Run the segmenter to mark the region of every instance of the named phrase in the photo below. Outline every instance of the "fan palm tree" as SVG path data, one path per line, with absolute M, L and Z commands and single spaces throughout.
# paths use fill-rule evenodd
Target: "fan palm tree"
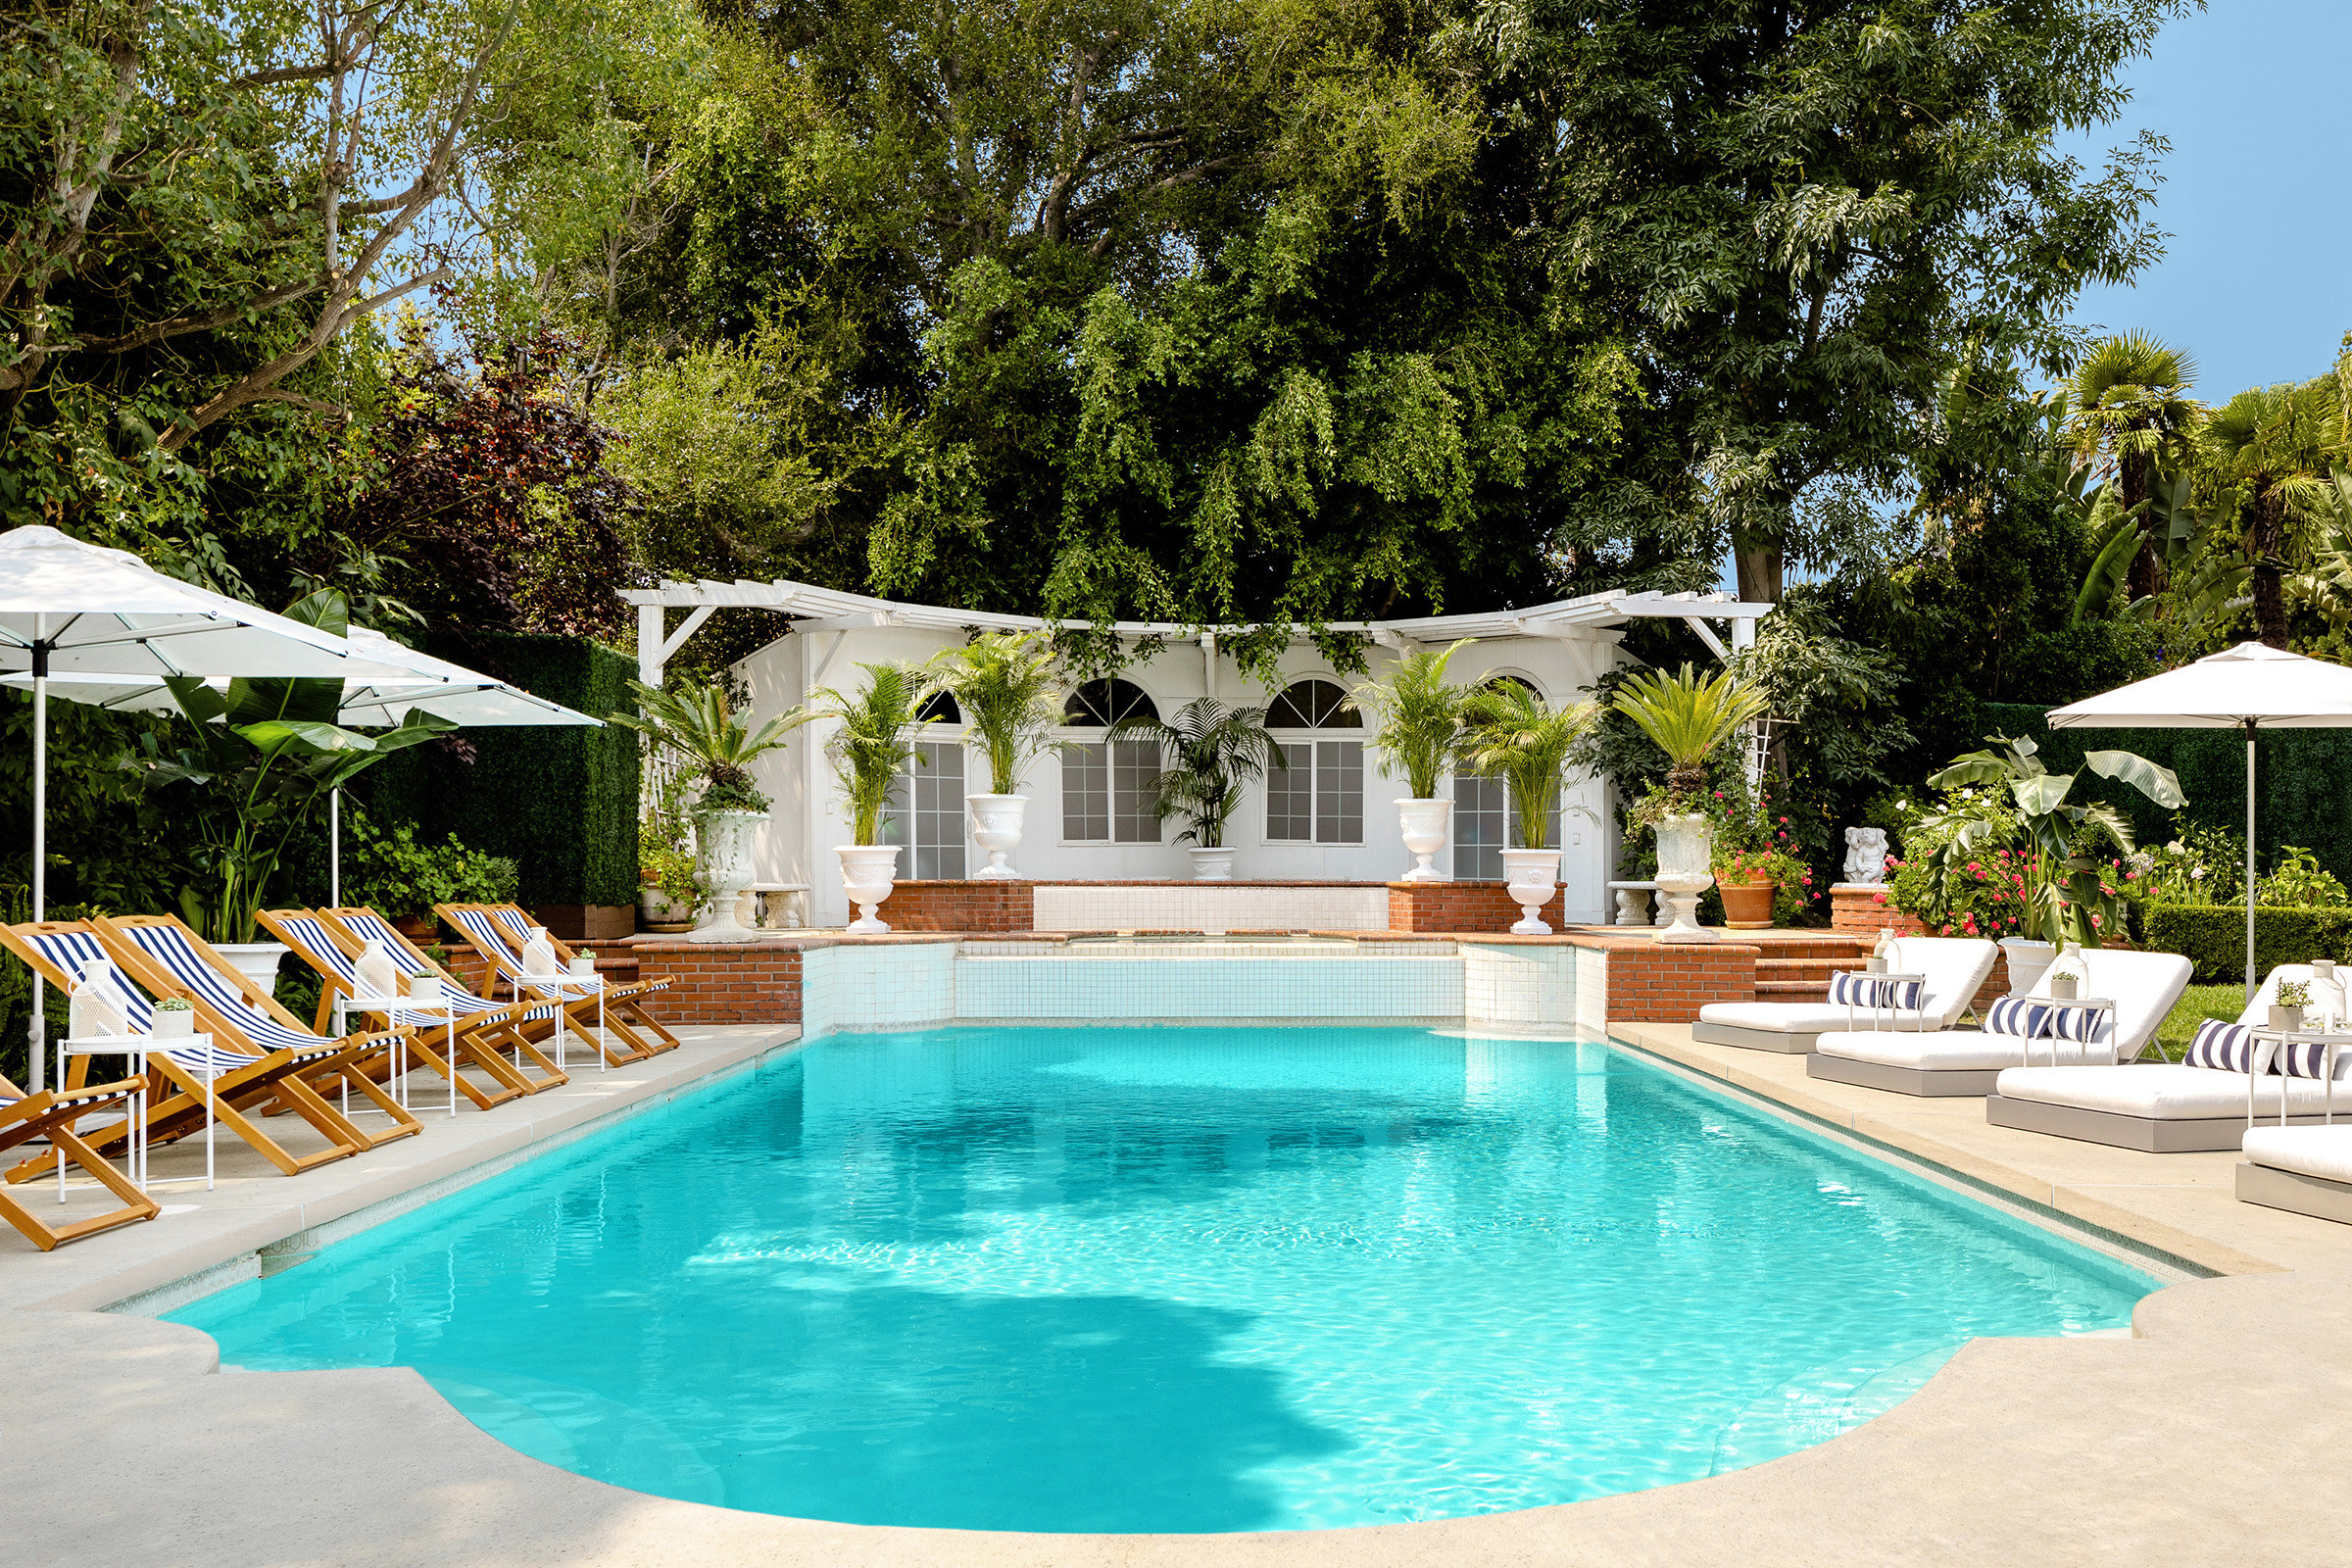
M 2308 558 L 2311 535 L 2326 526 L 2334 495 L 2328 476 L 2334 385 L 2330 377 L 2298 384 L 2283 383 L 2239 393 L 2214 415 L 2204 433 L 2212 475 L 2223 491 L 2219 514 L 2235 532 L 2248 566 L 2257 638 L 2281 650 L 2287 646 L 2288 616 L 2284 591 L 2286 577 Z
M 1531 688 L 1512 680 L 1497 680 L 1469 695 L 1463 706 L 1465 761 L 1478 773 L 1503 778 L 1515 812 L 1519 849 L 1548 849 L 1549 821 L 1568 756 L 1598 719 L 1599 705 L 1586 702 L 1552 710 Z
M 1769 704 L 1762 691 L 1726 670 L 1701 679 L 1687 662 L 1674 677 L 1653 669 L 1631 676 L 1620 687 L 1612 705 L 1641 727 L 1670 760 L 1666 785 L 1675 809 L 1682 810 L 1706 787 L 1706 760 L 1742 725 L 1762 715 Z
M 753 731 L 735 714 L 716 681 L 669 691 L 630 680 L 639 712 L 610 712 L 607 721 L 640 732 L 678 756 L 702 786 L 697 810 L 766 810 L 769 801 L 755 787 L 748 767 L 752 761 L 786 745 L 791 733 L 816 715 L 801 706 L 768 719 Z
M 2079 461 L 2114 470 L 2122 511 L 2127 514 L 2153 496 L 2156 478 L 2187 463 L 2203 411 L 2188 395 L 2198 373 L 2194 359 L 2146 333 L 2134 331 L 2114 335 L 2097 344 L 2080 365 L 2070 390 L 2071 415 L 2067 426 Z M 2129 595 L 2134 602 L 2159 590 L 2159 542 L 2149 529 L 2128 570 Z
M 1163 821 L 1171 814 L 1182 814 L 1190 824 L 1179 840 L 1190 838 L 1201 849 L 1221 849 L 1223 830 L 1240 804 L 1243 785 L 1263 775 L 1267 761 L 1287 769 L 1287 761 L 1265 728 L 1263 708 L 1232 708 L 1203 696 L 1175 710 L 1172 722 L 1131 715 L 1108 728 L 1105 743 L 1140 742 L 1155 744 L 1173 755 L 1173 764 L 1147 784 L 1152 810 Z

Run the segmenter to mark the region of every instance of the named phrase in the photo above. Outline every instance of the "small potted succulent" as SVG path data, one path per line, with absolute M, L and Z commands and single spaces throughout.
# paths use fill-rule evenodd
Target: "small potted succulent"
M 2298 1031 L 2304 1027 L 2304 1011 L 2310 1001 L 2309 988 L 2303 981 L 2281 981 L 2278 988 L 2275 1002 L 2268 1007 L 2267 1024 L 2272 1031 Z
M 167 996 L 156 1003 L 153 1015 L 152 1036 L 159 1039 L 190 1038 L 194 1031 L 195 1014 L 192 1002 L 184 996 Z

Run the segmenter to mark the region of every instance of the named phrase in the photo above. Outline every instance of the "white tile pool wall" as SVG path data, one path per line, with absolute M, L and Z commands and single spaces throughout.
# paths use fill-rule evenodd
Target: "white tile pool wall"
M 1396 944 L 1400 952 L 1281 950 L 1238 944 L 1216 953 L 1122 950 L 1099 955 L 1069 948 L 945 942 L 818 948 L 805 954 L 803 975 L 803 1034 L 921 1028 L 964 1020 L 1384 1020 L 1462 1024 L 1516 1031 L 1576 1029 L 1596 1038 L 1603 1026 L 1600 955 L 1579 949 L 1464 945 L 1456 952 L 1429 943 Z
M 1297 930 L 1380 931 L 1390 927 L 1387 887 L 1262 887 L 1207 884 L 1172 887 L 1040 884 L 1035 890 L 1034 926 L 1049 931 L 1186 930 Z
M 956 964 L 956 1015 L 962 1019 L 1081 1018 L 1153 1019 L 1341 1018 L 1457 1019 L 1462 1016 L 1462 969 L 1458 956 L 1185 956 L 1154 955 L 1130 956 L 966 957 Z

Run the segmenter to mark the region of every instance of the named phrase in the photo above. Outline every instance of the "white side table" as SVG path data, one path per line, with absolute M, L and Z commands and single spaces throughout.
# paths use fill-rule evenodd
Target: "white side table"
M 148 1053 L 191 1047 L 205 1048 L 206 1162 L 205 1181 L 208 1192 L 216 1186 L 216 1150 L 217 1106 L 211 1087 L 218 1074 L 211 1061 L 212 1034 L 197 1032 L 182 1036 L 160 1037 L 155 1035 L 71 1037 L 57 1041 L 56 1080 L 64 1083 L 63 1057 L 73 1055 L 126 1054 L 136 1058 L 142 1078 L 142 1088 L 133 1095 L 130 1136 L 126 1152 L 131 1183 L 143 1192 L 150 1186 L 146 1117 L 147 1096 L 143 1081 Z M 65 1159 L 59 1158 L 60 1199 L 63 1202 L 65 1184 Z
M 457 1115 L 458 1088 L 458 1063 L 455 1048 L 456 1004 L 445 992 L 439 999 L 409 997 L 355 997 L 339 991 L 333 1004 L 337 1039 L 349 1035 L 348 1015 L 351 1011 L 383 1012 L 388 1022 L 396 1025 L 399 1011 L 441 1015 L 446 1031 L 446 1058 L 450 1075 L 449 1115 Z M 392 1096 L 406 1109 L 410 1104 L 407 1085 L 406 1035 L 396 1035 L 392 1049 Z M 344 1108 L 348 1114 L 348 1083 L 343 1088 Z
M 2058 1047 L 2062 1037 L 2052 1032 L 2058 1008 L 2078 1008 L 2108 1015 L 2110 1035 L 2109 1054 L 2112 1064 L 2120 1064 L 2120 1044 L 2114 1037 L 2114 1018 L 2118 1004 L 2114 1000 L 2098 998 L 2064 998 L 2034 997 L 2024 1000 L 2048 1004 L 2051 1009 L 2033 1035 L 2027 1037 L 2025 1065 L 2032 1066 L 2033 1043 L 2044 1038 L 2050 1042 L 2050 1065 L 2058 1066 Z M 2087 1046 L 2089 1041 L 2078 1042 Z
M 517 1004 L 527 1000 L 555 1004 L 558 1070 L 567 1070 L 568 1016 L 564 1004 L 593 996 L 598 1001 L 598 1040 L 593 1044 L 601 1071 L 608 1070 L 611 1064 L 604 1041 L 607 980 L 592 969 L 576 971 L 567 969 L 545 975 L 522 970 L 512 983 L 512 995 Z M 527 986 L 532 995 L 527 999 L 522 995 Z M 516 1053 L 516 1066 L 521 1065 Z
M 1853 978 L 1872 985 L 1873 1000 L 1867 1006 L 1873 1027 L 1877 1026 L 1880 1014 L 1884 1011 L 1889 1032 L 1898 1024 L 1900 1010 L 1891 1000 L 1896 986 L 1916 982 L 1921 986 L 1921 1002 L 1925 1001 L 1925 975 L 1918 973 L 1847 971 Z M 1847 1029 L 1852 1030 L 1856 1004 L 1849 996 L 1847 1006 Z M 1916 1009 L 1918 1032 L 1927 1032 L 1924 1006 Z
M 2332 1126 L 2332 1086 L 2340 1053 L 2347 1046 L 2352 1046 L 2352 1031 L 2314 1028 L 2278 1031 L 2258 1027 L 2250 1032 L 2252 1042 L 2273 1046 L 2272 1058 L 2277 1059 L 2288 1043 L 2320 1044 L 2323 1048 L 2323 1088 L 2325 1122 Z M 2258 1051 L 2248 1066 L 2248 1127 L 2255 1125 L 2255 1102 L 2256 1080 L 2262 1075 L 2263 1055 Z M 2279 1126 L 2288 1125 L 2288 1075 L 2278 1073 L 2279 1084 Z

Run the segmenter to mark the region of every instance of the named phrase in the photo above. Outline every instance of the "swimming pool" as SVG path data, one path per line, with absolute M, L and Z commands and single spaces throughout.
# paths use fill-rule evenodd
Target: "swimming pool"
M 477 1425 L 532 1456 L 621 1487 L 741 1508 L 861 1523 L 1055 1531 L 1311 1529 L 1461 1515 L 1567 1501 L 1706 1476 L 1819 1443 L 1909 1395 L 1968 1338 L 2115 1329 L 2155 1283 L 2135 1270 L 1598 1045 L 1465 1038 L 1413 1029 L 953 1029 L 832 1038 L 172 1314 L 218 1337 L 224 1362 L 251 1368 L 414 1365 Z

